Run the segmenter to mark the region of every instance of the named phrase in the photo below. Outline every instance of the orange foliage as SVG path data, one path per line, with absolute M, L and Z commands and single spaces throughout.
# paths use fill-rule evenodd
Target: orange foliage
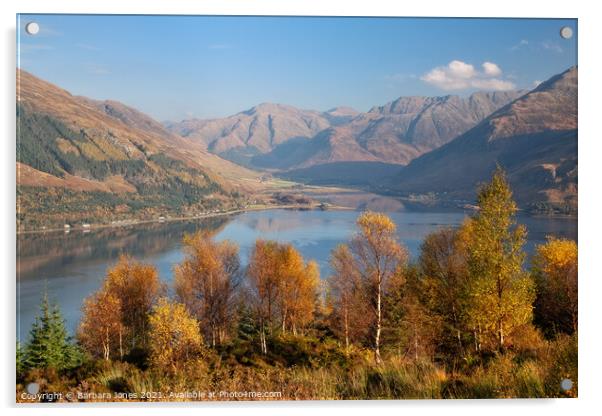
M 239 283 L 240 273 L 240 265 L 238 255 L 238 247 L 229 241 L 219 242 L 214 242 L 208 233 L 198 233 L 192 236 L 187 235 L 184 239 L 186 258 L 181 264 L 175 267 L 175 288 L 177 296 L 188 309 L 192 315 L 196 317 L 202 325 L 206 338 L 210 341 L 212 346 L 223 342 L 235 318 L 233 304 L 235 291 Z
M 312 321 L 317 301 L 317 290 L 319 283 L 319 271 L 316 262 L 306 263 L 300 253 L 291 244 L 282 244 L 272 241 L 266 241 L 258 240 L 253 251 L 247 271 L 254 297 L 255 309 L 260 322 L 262 348 L 265 353 L 265 332 L 274 325 L 277 317 L 279 318 L 279 326 L 283 332 L 291 330 L 295 333 Z

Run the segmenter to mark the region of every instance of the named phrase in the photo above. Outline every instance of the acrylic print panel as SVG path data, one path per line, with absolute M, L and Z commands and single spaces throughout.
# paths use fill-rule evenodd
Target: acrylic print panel
M 532 398 L 577 396 L 577 21 L 573 19 L 497 19 L 65 15 L 18 15 L 17 122 L 17 402 L 169 401 L 367 399 Z

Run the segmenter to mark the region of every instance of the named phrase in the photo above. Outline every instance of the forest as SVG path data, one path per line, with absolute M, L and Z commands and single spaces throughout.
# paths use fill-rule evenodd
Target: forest
M 162 280 L 154 266 L 138 262 L 126 254 L 108 271 L 101 287 L 83 302 L 81 321 L 73 337 L 67 331 L 59 307 L 45 294 L 28 339 L 17 347 L 17 401 L 47 400 L 69 401 L 290 400 L 578 397 L 577 343 L 578 327 L 577 242 L 553 237 L 537 247 L 529 259 L 524 251 L 527 229 L 516 222 L 517 207 L 503 170 L 499 169 L 478 189 L 477 210 L 457 228 L 441 228 L 426 237 L 415 260 L 397 238 L 395 223 L 384 213 L 365 211 L 358 217 L 353 237 L 330 254 L 331 275 L 321 276 L 316 261 L 305 259 L 293 245 L 274 241 L 256 240 L 247 265 L 241 263 L 238 246 L 229 241 L 217 241 L 209 231 L 184 236 L 184 261 L 174 266 L 174 279 L 169 285 Z M 48 396 L 29 397 L 23 393 L 31 382 Z
M 139 158 L 131 157 L 116 148 L 113 142 L 116 138 L 109 132 L 106 137 L 97 137 L 98 132 L 75 131 L 53 116 L 32 111 L 23 105 L 17 105 L 17 116 L 19 131 L 17 162 L 27 165 L 42 173 L 48 173 L 69 182 L 71 175 L 105 184 L 119 177 L 128 192 L 115 192 L 91 188 L 78 189 L 67 186 L 44 186 L 44 177 L 39 176 L 35 185 L 18 185 L 17 190 L 17 227 L 19 231 L 46 228 L 62 228 L 65 223 L 106 223 L 111 221 L 136 218 L 146 220 L 166 215 L 189 216 L 215 209 L 228 209 L 239 206 L 242 200 L 237 192 L 229 192 L 202 170 L 190 168 L 183 162 L 161 153 L 152 153 L 141 144 L 136 147 L 144 157 Z

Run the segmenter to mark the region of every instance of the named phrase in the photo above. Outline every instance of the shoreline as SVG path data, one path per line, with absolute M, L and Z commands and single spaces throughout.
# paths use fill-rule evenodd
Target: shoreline
M 320 208 L 322 204 L 314 204 L 312 205 L 276 205 L 245 208 L 222 212 L 218 212 L 192 216 L 172 217 L 161 219 L 132 220 L 131 222 L 126 222 L 111 224 L 92 224 L 88 227 L 74 226 L 68 229 L 62 228 L 57 228 L 26 230 L 17 231 L 16 235 L 36 234 L 47 233 L 76 231 L 89 232 L 93 230 L 141 225 L 145 224 L 174 222 L 192 220 L 199 220 L 224 216 L 239 214 L 247 212 L 265 211 L 279 209 L 309 210 L 342 211 L 355 211 L 357 208 L 335 205 L 329 205 L 324 209 Z M 547 214 L 532 213 L 522 210 L 518 210 L 517 215 L 526 217 L 539 218 L 562 219 L 578 221 L 578 215 L 553 214 L 545 215 Z M 410 208 L 409 211 L 418 212 L 443 212 L 476 211 L 471 209 L 456 207 L 430 207 L 430 209 L 415 209 Z
M 229 211 L 204 214 L 203 215 L 176 217 L 167 217 L 162 220 L 158 218 L 156 219 L 134 220 L 132 222 L 112 224 L 92 224 L 88 227 L 84 227 L 80 226 L 67 229 L 63 228 L 36 229 L 34 230 L 17 230 L 16 234 L 19 235 L 49 233 L 78 231 L 89 232 L 94 230 L 132 226 L 155 223 L 164 223 L 191 220 L 198 220 L 223 216 L 233 215 L 248 212 L 263 211 L 279 209 L 314 210 L 322 210 L 321 205 L 275 205 L 271 206 L 238 209 Z M 354 208 L 339 206 L 328 206 L 325 210 L 345 211 L 346 210 L 355 210 Z

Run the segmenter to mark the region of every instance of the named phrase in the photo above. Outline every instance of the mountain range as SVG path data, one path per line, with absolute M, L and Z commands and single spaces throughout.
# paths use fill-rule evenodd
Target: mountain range
M 326 111 L 302 110 L 283 104 L 262 104 L 230 117 L 207 120 L 188 120 L 176 123 L 160 123 L 135 109 L 113 100 L 100 101 L 77 96 L 21 70 L 17 72 L 17 170 L 18 226 L 30 227 L 74 221 L 117 220 L 130 217 L 155 218 L 163 213 L 182 215 L 240 206 L 253 195 L 265 191 L 271 174 L 299 182 L 358 187 L 408 200 L 457 205 L 474 202 L 476 186 L 488 179 L 496 164 L 505 168 L 520 206 L 540 212 L 576 213 L 577 202 L 577 68 L 573 67 L 541 84 L 532 91 L 478 92 L 466 97 L 402 97 L 363 113 L 348 107 L 339 107 Z
M 50 223 L 62 223 L 68 219 L 86 222 L 97 218 L 110 219 L 134 213 L 143 217 L 163 212 L 184 214 L 188 210 L 200 211 L 228 205 L 243 191 L 252 189 L 258 182 L 259 174 L 218 157 L 194 142 L 171 133 L 159 123 L 134 109 L 113 101 L 98 101 L 73 95 L 20 69 L 17 73 L 17 172 L 18 224 L 36 225 L 42 216 Z
M 402 97 L 363 113 L 347 108 L 336 108 L 322 113 L 274 104 L 263 104 L 245 112 L 221 119 L 205 120 L 189 120 L 179 123 L 169 123 L 167 129 L 193 141 L 205 143 L 209 151 L 252 168 L 270 171 L 283 178 L 318 185 L 336 185 L 359 186 L 382 193 L 426 200 L 463 202 L 474 201 L 477 185 L 486 180 L 498 164 L 506 169 L 520 206 L 538 211 L 575 212 L 577 204 L 577 68 L 573 67 L 541 84 L 532 91 L 476 92 L 466 97 L 450 95 L 439 97 Z
M 471 128 L 494 111 L 521 96 L 526 91 L 508 91 L 504 92 L 477 92 L 467 97 L 452 96 L 434 97 L 401 97 L 382 106 L 378 106 L 365 113 L 360 113 L 351 108 L 341 107 L 324 112 L 298 109 L 292 106 L 277 104 L 262 104 L 245 111 L 226 118 L 206 120 L 193 119 L 175 123 L 166 123 L 167 128 L 174 133 L 206 145 L 208 150 L 230 160 L 256 168 L 286 170 L 302 168 L 326 163 L 356 161 L 371 161 L 405 165 L 415 158 L 446 143 Z
M 574 67 L 547 80 L 525 95 L 494 112 L 476 126 L 445 145 L 414 160 L 395 175 L 384 180 L 381 186 L 400 194 L 417 194 L 436 193 L 448 199 L 462 199 L 473 201 L 476 187 L 490 177 L 492 171 L 499 165 L 506 171 L 516 199 L 523 207 L 564 212 L 577 212 L 577 96 L 578 70 Z

